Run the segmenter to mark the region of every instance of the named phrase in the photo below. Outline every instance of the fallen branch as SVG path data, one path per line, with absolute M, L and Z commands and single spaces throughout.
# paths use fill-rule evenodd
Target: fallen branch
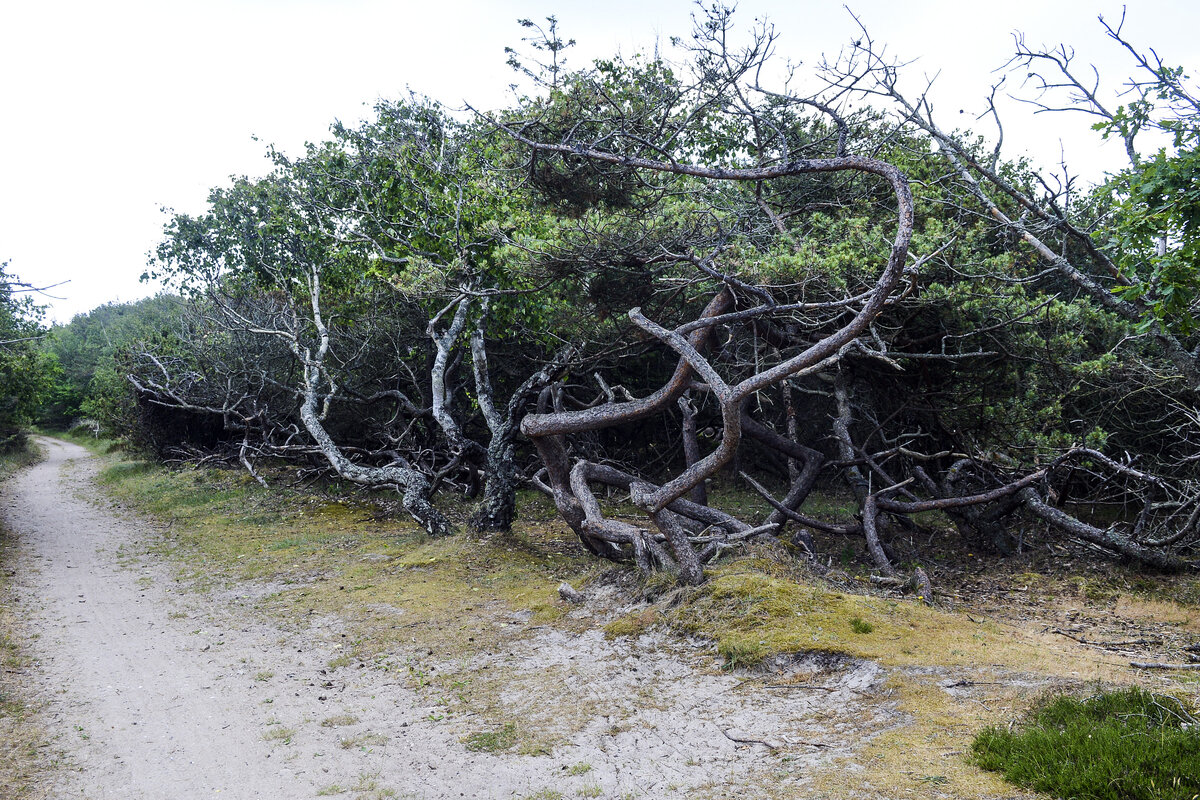
M 559 596 L 565 601 L 572 604 L 579 604 L 585 601 L 584 595 L 566 582 L 562 582 L 557 589 Z
M 1054 628 L 1050 632 L 1064 636 L 1082 644 L 1107 649 L 1119 649 L 1123 647 L 1145 645 L 1152 645 L 1159 644 L 1161 640 L 1157 639 L 1138 639 L 1122 641 L 1106 642 L 1093 641 L 1082 638 L 1062 629 Z
M 906 592 L 915 592 L 926 605 L 933 605 L 933 591 L 931 583 L 923 568 L 919 567 L 907 578 L 900 576 L 883 576 L 873 575 L 869 577 L 872 584 L 896 589 Z
M 757 744 L 765 746 L 772 750 L 779 749 L 782 745 L 777 742 L 748 738 L 736 735 L 729 730 L 721 729 L 724 736 L 735 743 L 752 744 Z
M 1200 670 L 1200 663 L 1173 663 L 1145 662 L 1131 661 L 1129 666 L 1140 669 L 1169 670 Z

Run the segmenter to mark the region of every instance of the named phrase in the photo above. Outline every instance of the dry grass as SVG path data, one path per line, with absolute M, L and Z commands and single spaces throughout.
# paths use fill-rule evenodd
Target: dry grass
M 1200 615 L 1195 608 L 1169 600 L 1122 595 L 1116 601 L 1113 611 L 1119 617 L 1136 622 L 1149 622 L 1176 627 L 1182 630 L 1200 634 Z
M 8 564 L 14 548 L 7 532 L 0 525 L 0 797 L 16 800 L 30 800 L 44 796 L 36 787 L 40 775 L 51 767 L 46 735 L 36 708 L 30 705 L 29 666 L 22 643 L 26 633 L 22 628 L 10 584 Z
M 11 533 L 0 523 L 0 797 L 13 800 L 32 800 L 46 796 L 38 787 L 40 777 L 55 768 L 44 727 L 36 709 L 27 701 L 31 694 L 29 664 L 24 644 L 29 632 L 23 627 L 21 609 L 12 587 L 17 543 Z M 0 492 L 4 481 L 19 468 L 36 462 L 40 455 L 32 448 L 23 452 L 6 455 L 0 459 Z

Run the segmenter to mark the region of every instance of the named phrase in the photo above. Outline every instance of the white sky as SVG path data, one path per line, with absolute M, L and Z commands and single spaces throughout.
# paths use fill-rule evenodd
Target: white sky
M 294 152 L 306 141 L 322 139 L 334 118 L 352 123 L 368 115 L 375 99 L 400 95 L 407 86 L 454 106 L 465 100 L 479 107 L 503 105 L 512 76 L 502 51 L 525 35 L 516 18 L 557 15 L 563 35 L 579 40 L 568 61 L 579 68 L 595 57 L 651 50 L 656 39 L 690 33 L 690 0 L 447 0 L 417 3 L 406 0 L 68 0 L 0 0 L 0 255 L 22 279 L 42 284 L 64 281 L 50 312 L 60 322 L 107 301 L 137 299 L 157 289 L 137 282 L 165 220 L 160 208 L 202 212 L 207 191 L 235 174 L 262 174 L 266 142 Z M 1106 40 L 1095 16 L 1118 21 L 1122 3 L 1032 0 L 986 3 L 963 0 L 849 0 L 875 38 L 902 60 L 918 59 L 909 72 L 914 90 L 922 74 L 941 73 L 933 95 L 946 125 L 970 124 L 1012 46 L 1011 31 L 1021 29 L 1031 44 L 1072 42 L 1082 62 L 1094 62 L 1113 80 L 1128 74 L 1123 52 Z M 810 65 L 856 36 L 857 28 L 840 3 L 793 0 L 741 0 L 738 19 L 767 16 L 781 32 L 780 55 Z M 1056 162 L 1061 138 L 1072 166 L 1092 172 L 1121 166 L 1120 147 L 1101 148 L 1083 116 L 1059 117 L 1026 128 L 1007 122 L 1007 154 L 1034 153 L 1044 162 Z M 1168 64 L 1200 65 L 1196 40 L 1200 9 L 1192 0 L 1141 0 L 1130 7 L 1125 32 L 1136 44 L 1155 47 Z

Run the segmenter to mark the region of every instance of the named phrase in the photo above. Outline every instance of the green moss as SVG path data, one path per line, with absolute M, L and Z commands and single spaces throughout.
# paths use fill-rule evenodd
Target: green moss
M 1096 695 L 1090 698 L 1058 697 L 1036 707 L 1020 730 L 992 727 L 981 732 L 974 741 L 973 753 L 982 768 L 999 772 L 1010 782 L 1050 794 L 1083 800 L 1193 800 L 1200 792 L 1200 734 L 1192 711 L 1175 698 L 1136 689 Z
M 605 638 L 612 639 L 622 637 L 635 637 L 640 635 L 659 620 L 659 614 L 654 608 L 641 611 L 624 615 L 611 621 L 604 626 Z
M 747 558 L 709 571 L 709 582 L 688 594 L 666 617 L 672 627 L 714 640 L 730 668 L 752 666 L 775 655 L 805 652 L 824 652 L 876 660 L 889 665 L 929 664 L 963 666 L 1004 661 L 1030 667 L 1045 660 L 1034 645 L 1004 634 L 993 624 L 976 625 L 962 616 L 908 601 L 845 593 L 799 582 L 780 565 L 761 558 Z M 865 626 L 877 635 L 865 637 Z M 858 618 L 858 627 L 846 622 Z

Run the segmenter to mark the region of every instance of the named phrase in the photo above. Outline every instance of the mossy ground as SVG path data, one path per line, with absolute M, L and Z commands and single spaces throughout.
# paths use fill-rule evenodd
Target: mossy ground
M 934 609 L 907 598 L 871 593 L 860 542 L 822 542 L 837 563 L 817 574 L 777 547 L 752 548 L 711 566 L 705 586 L 680 590 L 667 575 L 640 580 L 631 572 L 588 557 L 541 496 L 523 496 L 521 520 L 511 534 L 431 539 L 403 518 L 380 513 L 386 498 L 358 495 L 336 486 L 320 493 L 280 488 L 264 490 L 240 472 L 165 468 L 118 459 L 104 468 L 101 480 L 114 497 L 163 521 L 155 553 L 179 564 L 179 580 L 199 591 L 215 591 L 250 579 L 271 587 L 257 608 L 291 625 L 313 618 L 336 618 L 345 634 L 332 668 L 392 670 L 430 699 L 435 713 L 471 720 L 465 745 L 484 751 L 543 753 L 603 710 L 574 693 L 562 669 L 533 673 L 516 668 L 512 651 L 532 629 L 601 626 L 608 637 L 635 636 L 658 626 L 714 641 L 728 668 L 750 668 L 788 654 L 817 651 L 877 661 L 892 672 L 883 697 L 906 722 L 868 736 L 855 754 L 810 777 L 818 796 L 851 796 L 845 775 L 852 773 L 855 797 L 1013 797 L 1013 790 L 968 757 L 975 732 L 1019 717 L 1047 688 L 1140 684 L 1196 693 L 1192 675 L 1139 673 L 1128 669 L 1129 653 L 1080 642 L 1154 637 L 1160 658 L 1195 636 L 1195 579 L 1158 580 L 1106 564 L 1094 570 L 1078 551 L 1049 549 L 1005 560 L 973 552 L 942 530 L 901 557 L 927 566 L 942 592 Z M 555 590 L 563 580 L 581 588 L 602 579 L 633 588 L 621 613 L 588 617 L 571 614 Z M 513 690 L 538 702 L 514 707 Z M 445 509 L 461 521 L 469 510 L 450 504 Z M 757 790 L 765 798 L 777 792 L 769 780 Z M 835 496 L 824 501 L 834 515 L 842 504 Z

